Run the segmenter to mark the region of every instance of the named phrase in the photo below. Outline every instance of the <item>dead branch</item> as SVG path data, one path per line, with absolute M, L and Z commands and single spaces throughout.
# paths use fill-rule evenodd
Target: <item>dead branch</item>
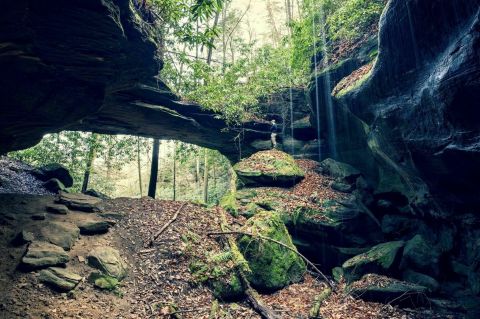
M 254 234 L 246 232 L 240 231 L 224 231 L 220 232 L 211 232 L 207 233 L 207 236 L 217 236 L 240 235 L 244 235 L 252 237 L 261 239 L 267 241 L 273 242 L 293 252 L 299 256 L 313 269 L 322 277 L 331 288 L 335 288 L 333 284 L 316 266 L 303 255 L 296 250 L 281 242 L 271 238 L 263 236 L 259 234 Z
M 176 212 L 174 216 L 153 236 L 152 237 L 148 245 L 150 247 L 152 247 L 155 241 L 171 224 L 177 219 L 179 214 L 184 207 L 187 203 L 188 202 L 184 202 Z

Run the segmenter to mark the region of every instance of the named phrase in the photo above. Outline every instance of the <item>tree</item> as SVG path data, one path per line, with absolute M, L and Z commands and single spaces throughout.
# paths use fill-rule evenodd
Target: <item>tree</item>
M 141 168 L 141 148 L 140 137 L 137 137 L 137 165 L 138 173 L 139 189 L 140 197 L 144 196 L 143 195 L 142 177 Z
M 153 139 L 152 156 L 151 168 L 148 192 L 148 196 L 154 198 L 155 198 L 156 194 L 157 181 L 158 175 L 159 150 L 160 148 L 160 140 L 158 139 Z
M 93 160 L 94 162 L 97 145 L 97 141 L 98 137 L 96 133 L 92 133 L 90 138 L 89 141 L 89 148 L 85 171 L 84 174 L 83 182 L 81 191 L 84 192 L 87 190 L 91 172 L 92 172 Z
M 208 163 L 208 153 L 207 149 L 205 149 L 204 154 L 204 182 L 203 195 L 203 199 L 204 203 L 208 203 L 208 172 L 209 168 Z

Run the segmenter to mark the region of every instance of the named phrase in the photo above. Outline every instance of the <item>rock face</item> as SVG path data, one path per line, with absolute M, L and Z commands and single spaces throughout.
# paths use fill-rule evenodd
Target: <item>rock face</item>
M 414 211 L 437 216 L 445 216 L 462 210 L 480 207 L 480 191 L 476 184 L 479 178 L 478 172 L 480 127 L 477 120 L 480 115 L 476 102 L 479 98 L 480 86 L 478 79 L 480 71 L 479 34 L 479 0 L 466 0 L 454 1 L 442 0 L 433 2 L 426 0 L 412 2 L 407 5 L 402 0 L 391 0 L 380 21 L 379 54 L 372 71 L 361 83 L 342 95 L 333 98 L 334 126 L 338 159 L 353 164 L 376 183 L 378 193 L 388 193 L 397 192 L 408 199 Z M 329 143 L 330 133 L 324 92 L 330 92 L 331 88 L 322 91 L 322 80 L 317 79 L 318 91 L 312 82 L 312 100 L 319 99 L 325 140 Z M 333 86 L 338 78 L 333 70 L 331 77 Z M 358 137 L 364 142 L 363 147 L 359 148 Z M 319 97 L 314 96 L 316 91 L 321 93 Z M 344 129 L 347 122 L 348 130 Z
M 27 251 L 25 255 L 22 259 L 22 263 L 25 267 L 30 268 L 40 268 L 59 265 L 65 264 L 69 261 L 69 257 L 67 253 L 60 247 L 56 245 L 50 243 L 38 241 L 33 241 L 28 247 Z
M 0 153 L 25 148 L 36 144 L 45 133 L 66 130 L 94 131 L 99 133 L 130 134 L 180 140 L 220 150 L 231 159 L 238 158 L 237 144 L 233 141 L 239 130 L 220 131 L 228 127 L 225 122 L 216 118 L 214 113 L 202 110 L 198 106 L 180 101 L 157 76 L 159 70 L 154 33 L 135 10 L 129 0 L 103 0 L 42 3 L 32 0 L 24 0 L 7 3 L 0 14 L 0 43 L 4 43 L 0 50 L 0 64 L 2 71 L 0 82 L 0 95 L 2 99 L 0 126 Z M 245 123 L 242 151 L 247 154 L 255 149 L 250 144 L 255 140 L 269 140 L 268 126 L 257 123 Z
M 127 266 L 121 257 L 119 252 L 117 250 L 110 247 L 98 247 L 89 252 L 87 258 L 88 264 L 92 267 L 98 269 L 107 275 L 121 280 L 127 276 Z
M 243 236 L 238 240 L 238 245 L 240 250 L 249 264 L 252 273 L 249 279 L 254 287 L 261 290 L 268 291 L 279 289 L 293 282 L 296 282 L 302 279 L 306 268 L 305 264 L 301 258 L 294 252 L 275 243 L 248 236 Z M 258 234 L 278 241 L 295 250 L 296 249 L 292 242 L 291 238 L 279 215 L 273 212 L 262 212 L 249 219 L 242 229 L 248 233 Z

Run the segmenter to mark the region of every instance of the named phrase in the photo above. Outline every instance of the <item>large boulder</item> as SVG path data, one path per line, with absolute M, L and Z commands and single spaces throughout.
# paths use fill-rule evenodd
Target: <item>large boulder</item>
M 247 186 L 264 186 L 268 185 L 273 186 L 291 186 L 293 185 L 304 177 L 304 171 L 298 166 L 293 157 L 283 152 L 276 150 L 258 152 L 234 165 L 234 169 L 238 177 L 243 184 Z
M 349 281 L 355 280 L 368 273 L 386 273 L 395 267 L 399 262 L 399 250 L 405 245 L 405 241 L 394 241 L 392 242 L 383 243 L 373 247 L 368 251 L 352 258 L 344 262 L 342 266 L 345 277 Z
M 66 250 L 70 250 L 79 236 L 80 232 L 79 228 L 75 225 L 70 223 L 64 222 L 50 222 L 41 228 L 40 232 L 43 239 L 51 243 L 61 247 Z
M 73 184 L 73 178 L 67 168 L 60 164 L 56 163 L 51 163 L 38 168 L 31 172 L 41 180 L 46 182 L 52 179 L 55 179 L 61 183 L 58 185 L 63 185 L 66 187 L 71 187 Z
M 65 264 L 69 261 L 69 257 L 67 253 L 60 247 L 56 245 L 46 242 L 38 241 L 33 241 L 28 247 L 26 254 L 22 257 L 22 266 L 29 268 L 40 268 L 59 265 Z
M 301 280 L 306 270 L 306 266 L 303 260 L 295 253 L 296 249 L 288 232 L 278 213 L 272 212 L 261 212 L 250 218 L 242 228 L 242 231 L 251 234 L 256 234 L 283 243 L 287 248 L 274 242 L 255 237 L 245 235 L 238 238 L 238 247 L 248 262 L 252 272 L 248 277 L 254 287 L 263 291 L 272 291 L 282 288 L 291 283 Z
M 102 273 L 120 280 L 124 279 L 127 275 L 127 265 L 121 257 L 119 251 L 113 248 L 109 247 L 97 247 L 90 251 L 87 257 L 88 265 L 101 271 Z
M 79 284 L 82 279 L 82 277 L 63 268 L 54 267 L 50 267 L 50 268 L 40 271 L 39 278 L 40 281 L 52 287 L 53 289 L 61 291 L 69 291 L 75 288 Z

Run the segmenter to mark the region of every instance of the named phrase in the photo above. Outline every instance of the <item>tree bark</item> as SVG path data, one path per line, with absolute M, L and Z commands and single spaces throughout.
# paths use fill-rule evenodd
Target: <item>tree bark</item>
M 209 171 L 208 164 L 208 153 L 206 149 L 205 148 L 204 163 L 204 184 L 203 195 L 204 203 L 208 203 L 208 169 Z
M 173 201 L 177 200 L 176 199 L 176 142 L 174 142 L 173 149 Z
M 81 188 L 82 193 L 87 191 L 89 180 L 95 155 L 96 148 L 97 134 L 93 133 L 92 134 L 90 140 L 89 151 L 87 159 L 86 168 L 84 173 L 84 177 L 82 185 L 82 190 Z
M 140 197 L 144 196 L 143 195 L 143 189 L 142 180 L 141 167 L 140 148 L 140 137 L 137 137 L 137 163 L 138 173 L 139 185 Z
M 211 41 L 212 41 L 211 45 L 208 49 L 207 58 L 206 63 L 207 61 L 207 65 L 210 65 L 212 60 L 213 48 L 213 42 L 214 38 L 212 37 Z M 215 29 L 217 27 L 221 11 L 219 10 L 218 10 L 215 15 L 215 17 L 213 25 L 213 29 Z
M 160 140 L 158 139 L 154 139 L 153 142 L 152 157 L 151 168 L 149 184 L 148 192 L 148 196 L 154 198 L 155 198 L 156 192 L 157 181 L 158 173 L 158 164 L 159 156 Z

